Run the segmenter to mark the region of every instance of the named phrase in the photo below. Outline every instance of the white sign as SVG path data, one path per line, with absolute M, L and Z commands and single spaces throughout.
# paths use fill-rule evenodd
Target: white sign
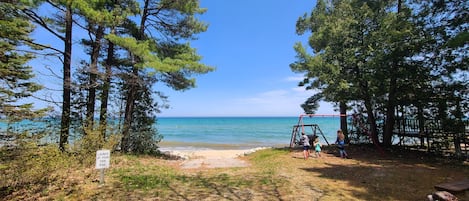
M 96 153 L 96 169 L 102 169 L 109 168 L 110 166 L 110 150 L 98 150 Z

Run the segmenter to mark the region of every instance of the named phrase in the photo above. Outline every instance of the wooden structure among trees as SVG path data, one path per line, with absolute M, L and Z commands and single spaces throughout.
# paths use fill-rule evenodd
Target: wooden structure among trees
M 415 145 L 415 141 L 413 141 L 416 137 L 420 142 L 420 147 L 424 147 L 425 141 L 426 138 L 428 144 L 428 137 L 431 131 L 428 127 L 420 127 L 419 121 L 415 119 L 402 119 L 400 120 L 396 120 L 393 132 L 398 138 L 398 145 L 405 145 L 410 142 L 410 144 Z
M 469 159 L 469 121 L 464 121 L 456 125 L 451 125 L 451 123 L 443 123 L 439 120 L 431 120 L 429 119 L 421 120 L 410 118 L 399 118 L 395 120 L 393 132 L 393 143 L 394 145 L 408 149 L 417 149 L 441 155 L 450 155 L 462 158 Z M 349 124 L 348 136 L 347 136 L 351 143 L 374 143 L 370 136 L 367 134 L 368 130 L 368 123 L 364 123 L 367 119 L 353 119 Z M 380 132 L 383 128 L 382 124 L 377 123 Z
M 397 145 L 407 147 L 414 147 L 417 145 L 418 148 L 426 148 L 429 152 L 433 152 L 441 154 L 452 154 L 469 156 L 469 123 L 467 120 L 464 124 L 464 129 L 459 132 L 445 131 L 442 121 L 429 120 L 421 121 L 414 119 L 402 119 L 396 120 L 395 127 L 393 131 L 394 135 L 398 137 Z

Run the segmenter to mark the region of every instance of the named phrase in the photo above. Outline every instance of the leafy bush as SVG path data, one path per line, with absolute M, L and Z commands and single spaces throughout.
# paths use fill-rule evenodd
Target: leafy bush
M 121 136 L 115 134 L 111 135 L 105 140 L 101 133 L 101 131 L 97 130 L 91 131 L 87 130 L 85 135 L 80 139 L 74 142 L 70 150 L 80 164 L 87 166 L 94 164 L 95 160 L 96 152 L 98 150 L 105 149 L 109 150 L 114 151 L 120 142 Z
M 21 189 L 30 189 L 40 191 L 50 183 L 62 179 L 59 175 L 55 174 L 57 170 L 69 167 L 71 162 L 69 157 L 61 152 L 56 145 L 47 145 L 39 146 L 35 141 L 17 140 L 18 144 L 13 147 L 2 147 L 0 150 L 0 155 L 4 162 L 0 168 L 0 188 L 1 190 L 0 195 L 7 195 L 11 192 Z

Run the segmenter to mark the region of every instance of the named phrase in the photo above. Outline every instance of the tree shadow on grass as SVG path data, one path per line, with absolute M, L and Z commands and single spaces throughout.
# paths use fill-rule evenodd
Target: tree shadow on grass
M 371 147 L 367 147 L 351 146 L 347 150 L 352 159 L 333 159 L 329 162 L 325 162 L 323 166 L 307 168 L 299 168 L 305 171 L 319 174 L 319 177 L 332 184 L 337 181 L 343 182 L 352 188 L 341 189 L 341 191 L 346 191 L 354 197 L 359 199 L 368 200 L 424 200 L 427 195 L 435 191 L 433 187 L 436 184 L 448 180 L 462 178 L 469 175 L 469 168 L 463 165 L 452 163 L 445 163 L 423 153 L 416 153 L 407 151 L 389 152 L 384 155 Z M 325 149 L 332 152 L 332 150 Z
M 190 175 L 185 175 L 181 174 L 173 175 L 128 175 L 121 177 L 115 187 L 123 190 L 114 196 L 127 196 L 124 192 L 130 193 L 134 199 L 153 197 L 164 200 L 281 200 L 279 194 L 277 182 L 268 182 L 269 179 L 262 176 L 248 176 L 241 178 L 221 173 L 223 174 L 209 175 L 202 174 Z

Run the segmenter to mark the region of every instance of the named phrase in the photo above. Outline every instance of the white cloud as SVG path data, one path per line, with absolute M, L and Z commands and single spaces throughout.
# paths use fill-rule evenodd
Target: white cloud
M 301 114 L 303 112 L 300 106 L 308 97 L 312 95 L 311 92 L 294 88 L 290 90 L 273 90 L 260 93 L 253 95 L 255 96 L 241 98 L 234 100 L 233 105 L 232 103 L 233 108 L 238 108 L 235 110 L 239 113 L 243 113 L 246 115 L 265 114 L 269 115 L 288 116 Z
M 314 92 L 310 90 L 306 90 L 302 87 L 295 87 L 288 89 L 279 89 L 264 91 L 249 95 L 250 94 L 245 94 L 242 96 L 221 97 L 206 99 L 206 97 L 202 99 L 192 99 L 191 102 L 186 102 L 179 104 L 168 110 L 164 110 L 163 116 L 296 116 L 305 112 L 301 109 L 301 105 L 306 99 L 314 94 Z M 325 103 L 320 103 L 321 106 L 317 112 L 319 114 L 330 114 L 334 113 L 331 104 Z
M 292 90 L 297 92 L 300 93 L 304 93 L 308 95 L 309 96 L 311 96 L 315 94 L 320 92 L 320 90 L 316 89 L 305 90 L 307 89 L 304 87 L 294 87 L 296 88 L 292 88 Z
M 299 93 L 304 92 L 305 93 L 308 91 L 304 88 L 306 87 L 294 87 L 296 88 L 292 88 L 292 90 Z
M 301 105 L 308 97 L 312 95 L 310 91 L 306 91 L 305 88 L 292 86 L 291 82 L 287 84 L 287 88 L 285 88 L 285 82 L 276 87 L 265 90 L 259 89 L 263 87 L 261 86 L 247 90 L 223 91 L 212 90 L 204 91 L 200 89 L 197 93 L 197 89 L 182 93 L 172 93 L 171 100 L 172 100 L 170 109 L 163 110 L 162 116 L 296 116 L 303 113 Z M 289 77 L 288 79 L 296 82 L 302 77 Z M 257 91 L 252 93 L 253 89 Z
M 304 80 L 304 76 L 300 75 L 296 76 L 290 76 L 285 78 L 284 80 L 290 82 L 299 82 Z

